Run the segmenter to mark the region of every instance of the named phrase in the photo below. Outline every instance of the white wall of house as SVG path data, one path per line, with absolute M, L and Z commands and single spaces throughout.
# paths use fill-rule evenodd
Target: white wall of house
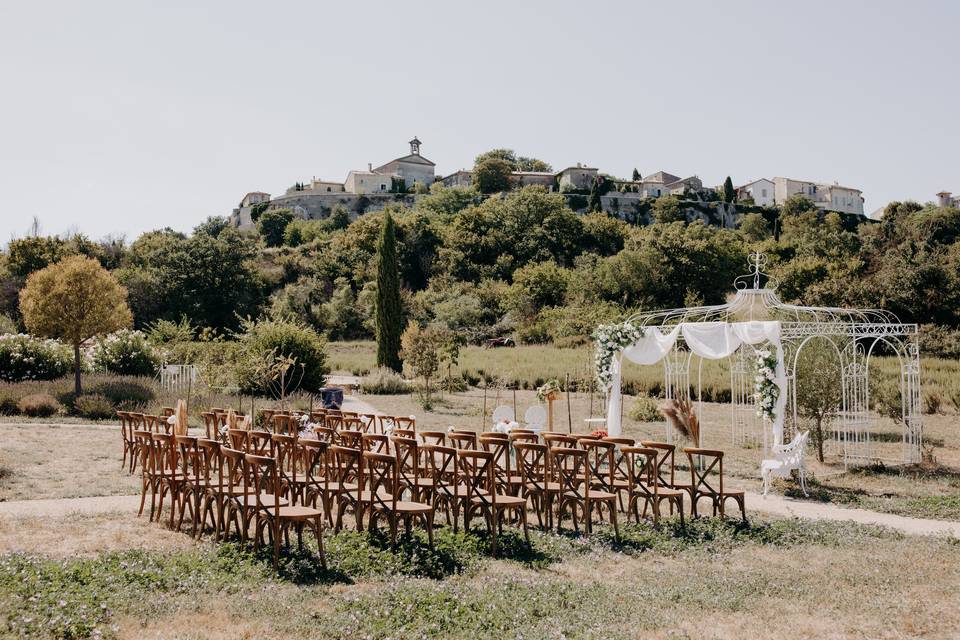
M 749 197 L 753 199 L 754 203 L 759 206 L 771 206 L 775 204 L 774 193 L 775 187 L 774 182 L 767 179 L 760 179 L 741 188 Z
M 572 167 L 562 171 L 559 178 L 559 186 L 562 188 L 566 183 L 577 189 L 589 189 L 592 185 L 598 174 L 598 170 L 594 168 Z
M 389 192 L 392 185 L 391 175 L 388 175 L 362 171 L 351 171 L 346 178 L 344 185 L 344 192 L 360 194 L 382 192 Z

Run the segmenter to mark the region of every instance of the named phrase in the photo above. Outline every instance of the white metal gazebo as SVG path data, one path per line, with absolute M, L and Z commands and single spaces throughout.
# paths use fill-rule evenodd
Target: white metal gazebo
M 734 280 L 735 293 L 726 304 L 637 313 L 622 324 L 599 328 L 618 336 L 598 346 L 598 377 L 608 390 L 608 428 L 612 434 L 620 431 L 620 358 L 643 364 L 662 362 L 666 398 L 687 397 L 702 411 L 701 373 L 704 359 L 728 358 L 730 365 L 731 401 L 731 437 L 734 442 L 754 441 L 767 452 L 770 434 L 774 444 L 782 444 L 798 427 L 796 363 L 801 352 L 813 339 L 825 339 L 835 351 L 840 364 L 842 392 L 841 408 L 833 420 L 832 438 L 840 445 L 844 464 L 865 464 L 880 460 L 908 463 L 920 462 L 922 434 L 920 370 L 917 324 L 902 323 L 894 314 L 883 310 L 801 306 L 783 303 L 776 294 L 777 281 L 764 273 L 765 256 L 756 251 L 750 255 L 749 273 Z M 875 420 L 870 410 L 870 364 L 878 349 L 898 357 L 902 437 L 900 456 L 880 455 L 870 439 Z M 776 383 L 781 392 L 769 419 L 758 417 L 754 387 L 757 349 L 768 343 L 776 350 Z M 603 372 L 601 349 L 608 349 L 606 364 L 609 371 Z

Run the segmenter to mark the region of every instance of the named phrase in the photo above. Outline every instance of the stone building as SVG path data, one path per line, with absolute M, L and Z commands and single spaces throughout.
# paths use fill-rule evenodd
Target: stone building
M 858 189 L 842 186 L 835 183 L 831 184 L 791 179 L 783 177 L 774 177 L 774 203 L 780 205 L 793 195 L 800 194 L 810 199 L 819 208 L 826 211 L 834 211 L 859 215 L 863 215 L 863 202 L 862 192 Z

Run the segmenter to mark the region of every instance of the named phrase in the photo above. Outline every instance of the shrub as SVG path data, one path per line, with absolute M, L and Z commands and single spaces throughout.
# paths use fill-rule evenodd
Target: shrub
M 147 337 L 153 344 L 160 345 L 174 344 L 192 341 L 196 333 L 195 329 L 188 318 L 184 315 L 179 322 L 163 319 L 158 320 L 147 326 Z
M 663 419 L 656 401 L 653 397 L 646 395 L 639 395 L 635 400 L 628 413 L 630 418 L 639 422 L 657 422 Z
M 940 412 L 942 401 L 942 397 L 941 390 L 937 388 L 927 388 L 923 390 L 922 399 L 922 411 L 926 414 L 936 414 Z
M 154 400 L 157 396 L 156 387 L 152 380 L 144 379 L 113 377 L 87 385 L 92 395 L 105 398 L 114 407 L 122 409 L 134 409 L 145 406 Z
M 142 332 L 123 329 L 97 340 L 91 352 L 92 361 L 95 369 L 121 375 L 148 376 L 155 375 L 161 363 L 161 356 L 150 344 Z
M 66 375 L 72 369 L 73 357 L 69 348 L 57 341 L 40 339 L 24 334 L 0 334 L 0 381 L 17 382 L 28 380 L 52 380 Z
M 361 385 L 362 390 L 366 393 L 380 395 L 393 395 L 409 393 L 412 389 L 411 385 L 400 375 L 387 367 L 381 367 L 363 378 Z
M 58 401 L 52 395 L 45 393 L 36 393 L 22 397 L 18 403 L 18 408 L 19 412 L 25 415 L 33 417 L 48 417 L 56 414 L 60 412 L 62 407 Z
M 326 364 L 326 342 L 315 330 L 299 320 L 289 318 L 285 319 L 267 319 L 256 322 L 248 320 L 243 323 L 243 331 L 239 340 L 241 351 L 237 364 L 237 382 L 244 393 L 260 393 L 279 395 L 280 387 L 279 369 L 285 359 L 292 363 L 284 379 L 286 395 L 298 389 L 310 392 L 318 391 L 323 385 L 325 375 L 330 372 Z
M 17 325 L 15 321 L 7 315 L 4 314 L 0 314 L 0 334 L 11 334 L 17 332 Z
M 113 416 L 114 412 L 114 405 L 109 399 L 102 395 L 96 394 L 85 394 L 76 398 L 73 405 L 74 411 L 77 415 L 91 419 L 104 419 Z
M 14 415 L 19 412 L 18 401 L 16 397 L 7 393 L 3 393 L 0 397 L 0 415 Z

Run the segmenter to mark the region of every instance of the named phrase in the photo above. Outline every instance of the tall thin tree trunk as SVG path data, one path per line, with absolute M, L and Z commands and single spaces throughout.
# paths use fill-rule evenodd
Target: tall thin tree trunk
M 75 374 L 75 395 L 79 397 L 82 391 L 81 384 L 81 361 L 80 344 L 76 343 L 74 346 Z

